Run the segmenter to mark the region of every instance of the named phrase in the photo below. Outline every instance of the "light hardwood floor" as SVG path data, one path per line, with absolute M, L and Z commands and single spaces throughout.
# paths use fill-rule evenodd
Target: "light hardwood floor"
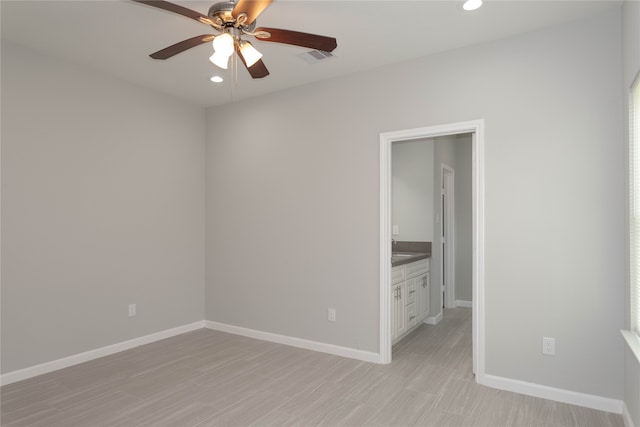
M 436 326 L 423 325 L 394 347 L 392 365 L 378 365 L 203 329 L 2 387 L 0 401 L 2 426 L 115 426 L 343 426 L 566 426 L 623 427 L 622 416 L 486 388 L 475 384 L 471 372 L 471 309 L 446 310 L 442 323 Z

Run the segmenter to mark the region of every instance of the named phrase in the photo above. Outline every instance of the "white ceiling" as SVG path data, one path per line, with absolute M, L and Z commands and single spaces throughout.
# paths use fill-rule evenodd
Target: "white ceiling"
M 238 69 L 235 80 L 230 72 L 217 69 L 207 60 L 213 51 L 209 43 L 198 46 L 165 61 L 151 60 L 149 54 L 182 40 L 201 34 L 216 34 L 210 27 L 187 18 L 149 6 L 125 0 L 45 1 L 1 0 L 1 36 L 3 42 L 7 40 L 72 61 L 151 89 L 169 94 L 202 106 L 215 106 L 321 80 L 374 68 L 443 51 L 497 39 L 585 17 L 618 3 L 614 1 L 486 1 L 482 9 L 466 13 L 458 0 L 436 1 L 343 1 L 275 0 L 257 20 L 258 26 L 282 28 L 336 37 L 338 42 L 334 58 L 312 65 L 296 56 L 309 49 L 257 41 L 253 45 L 264 54 L 263 61 L 272 74 L 263 79 L 251 79 L 245 69 Z M 217 1 L 178 1 L 173 2 L 206 15 L 210 5 Z M 208 78 L 218 73 L 227 79 L 221 84 L 211 83 Z

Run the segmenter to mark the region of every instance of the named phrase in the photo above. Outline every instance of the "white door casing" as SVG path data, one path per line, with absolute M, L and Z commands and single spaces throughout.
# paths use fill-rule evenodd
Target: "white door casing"
M 472 332 L 473 372 L 478 383 L 483 383 L 485 367 L 484 295 L 484 119 L 450 124 L 380 133 L 380 179 L 379 183 L 380 197 L 380 253 L 379 266 L 380 274 L 379 363 L 390 363 L 392 343 L 391 338 L 391 239 L 391 149 L 393 142 L 467 133 L 472 133 L 472 233 L 473 237 L 472 252 Z

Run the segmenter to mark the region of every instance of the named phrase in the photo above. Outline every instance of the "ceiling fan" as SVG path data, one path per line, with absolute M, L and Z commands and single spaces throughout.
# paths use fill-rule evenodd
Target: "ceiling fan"
M 331 52 L 338 46 L 335 38 L 282 29 L 262 27 L 256 28 L 256 19 L 270 4 L 273 0 L 244 0 L 220 2 L 212 5 L 209 9 L 207 16 L 195 11 L 170 2 L 159 0 L 131 0 L 169 11 L 190 18 L 207 25 L 217 30 L 219 34 L 204 34 L 184 40 L 151 54 L 150 58 L 164 60 L 191 48 L 211 41 L 214 49 L 214 54 L 209 58 L 211 62 L 223 69 L 227 69 L 230 56 L 235 52 L 241 60 L 253 78 L 264 78 L 269 72 L 261 59 L 262 55 L 247 40 L 243 40 L 242 36 L 252 36 L 261 41 L 280 43 L 304 47 L 326 52 Z

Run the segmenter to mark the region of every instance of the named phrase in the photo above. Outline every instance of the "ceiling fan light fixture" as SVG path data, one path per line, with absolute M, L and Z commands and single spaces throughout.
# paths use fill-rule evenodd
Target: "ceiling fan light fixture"
M 240 44 L 240 51 L 246 63 L 247 67 L 251 67 L 252 66 L 261 59 L 263 55 L 256 49 L 247 41 L 241 41 Z
M 472 11 L 477 9 L 481 7 L 483 3 L 482 0 L 467 0 L 463 5 L 463 9 L 468 11 Z
M 234 50 L 234 39 L 230 34 L 226 33 L 222 33 L 213 39 L 212 44 L 214 49 L 214 53 L 209 59 L 213 64 L 223 69 L 227 69 L 228 67 L 229 57 L 233 54 Z
M 228 33 L 222 33 L 214 38 L 212 42 L 213 47 L 215 52 L 228 57 L 234 52 L 234 40 L 232 36 Z
M 213 55 L 209 57 L 210 62 L 211 62 L 215 65 L 223 69 L 228 69 L 229 56 L 224 55 L 220 53 L 215 51 Z

